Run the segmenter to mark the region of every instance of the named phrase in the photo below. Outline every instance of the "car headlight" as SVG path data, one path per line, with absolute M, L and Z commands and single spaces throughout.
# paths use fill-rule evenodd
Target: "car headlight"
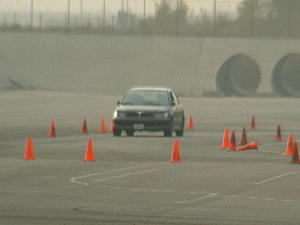
M 125 118 L 126 117 L 126 113 L 121 111 L 114 111 L 113 115 L 113 119 L 120 118 Z
M 126 117 L 126 113 L 121 111 L 117 111 L 117 117 L 120 118 L 125 118 Z
M 113 119 L 116 119 L 117 117 L 117 111 L 114 111 L 113 115 Z
M 154 113 L 153 116 L 155 119 L 165 119 L 169 117 L 169 113 L 167 112 L 161 112 L 157 113 Z

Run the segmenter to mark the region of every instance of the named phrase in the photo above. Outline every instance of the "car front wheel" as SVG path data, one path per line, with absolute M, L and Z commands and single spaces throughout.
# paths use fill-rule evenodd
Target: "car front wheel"
M 176 130 L 175 132 L 177 137 L 182 137 L 184 134 L 184 130 L 183 129 L 181 130 Z
M 121 136 L 121 134 L 122 130 L 118 129 L 113 129 L 113 136 Z
M 133 136 L 134 135 L 134 131 L 132 130 L 126 130 L 127 137 L 128 136 Z
M 181 126 L 181 129 L 180 130 L 176 130 L 175 132 L 177 137 L 182 137 L 184 134 L 184 118 Z
M 173 133 L 173 121 L 171 121 L 170 126 L 166 129 L 162 132 L 164 132 L 164 136 L 167 137 L 171 137 Z

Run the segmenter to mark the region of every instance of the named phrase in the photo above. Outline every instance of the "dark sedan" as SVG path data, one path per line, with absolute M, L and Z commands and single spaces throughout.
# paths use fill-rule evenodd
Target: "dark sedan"
M 135 131 L 163 131 L 164 136 L 171 137 L 174 131 L 177 136 L 183 136 L 184 132 L 184 126 L 185 120 L 183 108 L 178 99 L 172 90 L 167 88 L 134 88 L 129 90 L 118 104 L 115 110 L 113 117 L 114 124 L 113 133 L 114 136 L 120 136 L 123 130 L 126 132 L 127 136 L 133 136 Z

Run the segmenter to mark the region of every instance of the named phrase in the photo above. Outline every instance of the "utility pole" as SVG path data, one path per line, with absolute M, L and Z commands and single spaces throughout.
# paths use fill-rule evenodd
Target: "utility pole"
M 30 0 L 30 27 L 33 28 L 34 18 L 33 19 L 34 9 L 34 0 Z
M 178 30 L 179 16 L 179 0 L 176 0 L 176 35 L 178 35 Z
M 122 13 L 124 10 L 124 0 L 122 0 Z
M 105 31 L 106 17 L 106 0 L 103 0 L 103 7 L 102 18 L 102 22 L 103 30 Z
M 83 0 L 80 0 L 80 26 L 83 26 Z
M 143 32 L 145 35 L 146 29 L 146 0 L 142 1 L 144 2 L 143 7 Z
M 292 19 L 291 21 L 292 14 L 291 5 L 291 1 L 288 1 L 287 8 L 287 35 L 289 39 L 292 35 L 291 29 L 292 25 L 291 27 Z
M 69 31 L 70 27 L 70 0 L 67 0 L 67 13 L 66 24 L 67 22 L 66 27 Z
M 255 16 L 256 6 L 255 2 L 256 3 L 255 1 L 251 1 L 251 25 L 250 23 L 251 29 L 251 35 L 252 37 L 255 36 Z
M 14 26 L 17 26 L 18 21 L 17 20 L 17 12 L 14 12 Z
M 217 32 L 217 0 L 214 0 L 213 3 L 213 26 L 214 30 L 213 33 L 214 31 L 214 36 L 216 36 Z
M 39 28 L 42 29 L 43 27 L 43 16 L 41 12 L 39 15 Z

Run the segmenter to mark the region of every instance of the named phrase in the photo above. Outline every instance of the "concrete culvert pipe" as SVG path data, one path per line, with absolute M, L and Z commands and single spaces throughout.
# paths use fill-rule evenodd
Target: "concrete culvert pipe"
M 251 95 L 255 93 L 260 83 L 261 79 L 261 74 L 258 66 L 254 60 L 247 56 L 243 55 L 235 55 L 230 58 L 223 63 L 218 72 L 216 78 L 216 87 L 219 94 L 223 96 L 238 96 Z
M 279 61 L 275 66 L 273 70 L 272 77 L 272 85 L 273 91 L 276 95 L 283 96 L 295 96 L 299 97 L 300 95 L 300 54 L 290 54 L 279 60 Z

